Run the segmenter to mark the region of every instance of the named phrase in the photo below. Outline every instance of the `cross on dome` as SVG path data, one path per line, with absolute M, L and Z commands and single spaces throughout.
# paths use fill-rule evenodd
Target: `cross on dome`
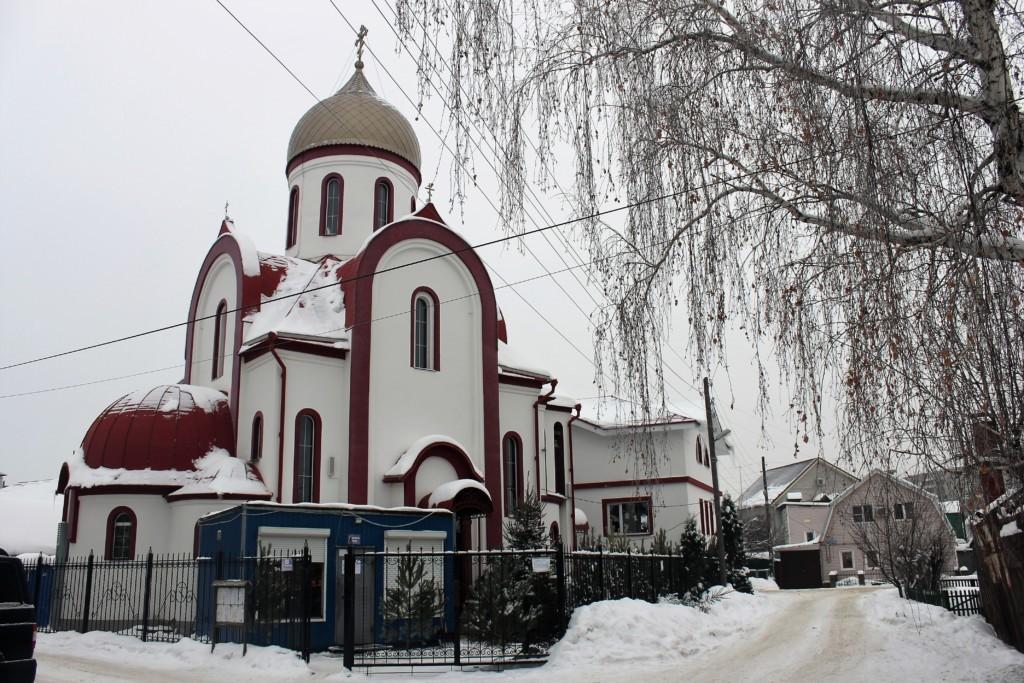
M 361 25 L 357 34 L 357 38 L 355 43 L 357 50 L 357 58 L 355 64 L 355 69 L 362 69 L 364 65 L 362 59 L 363 51 L 365 44 L 365 38 L 368 33 L 368 29 L 365 25 Z

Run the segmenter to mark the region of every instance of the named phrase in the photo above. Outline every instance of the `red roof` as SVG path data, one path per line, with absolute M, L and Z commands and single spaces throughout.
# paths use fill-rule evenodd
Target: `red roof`
M 162 385 L 149 390 L 138 391 L 122 397 L 110 405 L 94 420 L 83 440 L 82 447 L 86 464 L 91 467 L 167 470 L 192 470 L 194 461 L 208 453 L 212 447 L 220 447 L 233 454 L 234 444 L 233 424 L 227 399 L 221 392 L 203 387 L 188 385 Z

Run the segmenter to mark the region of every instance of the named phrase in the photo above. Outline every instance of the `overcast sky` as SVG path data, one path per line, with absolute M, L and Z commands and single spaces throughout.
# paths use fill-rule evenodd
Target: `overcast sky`
M 285 152 L 293 126 L 314 101 L 214 0 L 68 2 L 4 0 L 0 5 L 0 211 L 4 249 L 0 280 L 0 366 L 185 320 L 198 269 L 220 226 L 226 200 L 237 228 L 251 236 L 260 251 L 283 252 L 286 202 Z M 182 379 L 184 327 L 91 351 L 0 372 L 0 468 L 13 482 L 53 477 L 100 410 L 127 391 Z M 494 175 L 482 157 L 476 161 L 480 188 L 471 190 L 463 212 L 450 204 L 451 157 L 426 121 L 443 132 L 439 101 L 427 101 L 420 119 L 402 91 L 415 99 L 415 65 L 369 0 L 342 0 L 338 5 L 354 25 L 365 24 L 378 59 L 367 56 L 367 75 L 374 88 L 412 120 L 422 148 L 424 185 L 434 182 L 434 199 L 452 226 L 474 244 L 505 234 L 486 198 L 496 202 Z M 258 1 L 225 0 L 225 4 L 321 98 L 331 95 L 352 73 L 354 35 L 327 0 Z M 767 441 L 752 407 L 756 384 L 747 349 L 735 344 L 730 383 L 720 370 L 715 374 L 723 421 L 732 431 L 737 453 L 723 461 L 723 488 L 734 491 L 759 475 L 760 457 L 766 455 L 770 466 L 792 461 L 794 437 L 784 412 L 767 417 Z M 560 379 L 559 392 L 580 397 L 594 396 L 593 367 L 515 294 L 505 288 L 498 295 L 517 354 L 551 370 Z M 516 286 L 516 290 L 588 355 L 593 350 L 587 318 L 548 278 Z M 544 273 L 537 261 L 511 246 L 482 249 L 496 285 Z M 672 377 L 670 392 L 697 406 L 700 374 L 671 354 L 666 361 L 693 386 Z M 565 268 L 545 239 L 531 236 L 527 242 L 550 271 Z M 570 274 L 561 274 L 558 281 L 587 312 L 595 305 Z M 552 194 L 543 203 L 557 221 L 570 216 L 561 200 Z M 22 396 L 11 395 L 85 383 L 94 384 Z M 819 445 L 813 437 L 802 453 L 815 455 Z M 392 21 L 386 0 L 377 3 Z

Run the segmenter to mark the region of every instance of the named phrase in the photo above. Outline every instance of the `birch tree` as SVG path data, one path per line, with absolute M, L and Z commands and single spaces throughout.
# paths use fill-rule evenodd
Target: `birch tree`
M 571 236 L 587 248 L 606 301 L 595 313 L 595 352 L 603 385 L 653 411 L 662 400 L 659 358 L 673 311 L 685 320 L 689 356 L 699 370 L 727 361 L 725 332 L 739 328 L 758 351 L 761 406 L 767 408 L 769 364 L 776 365 L 792 397 L 791 413 L 803 436 L 820 429 L 825 391 L 837 395 L 844 451 L 868 460 L 899 452 L 948 467 L 973 454 L 972 425 L 982 423 L 995 434 L 997 466 L 1020 469 L 1024 413 L 1024 282 L 1024 137 L 1020 114 L 1022 22 L 1016 3 L 1001 0 L 630 0 L 398 0 L 398 31 L 418 52 L 422 95 L 440 82 L 460 153 L 472 155 L 466 138 L 476 125 L 498 138 L 502 216 L 510 232 L 522 230 L 526 183 L 537 179 L 546 190 L 561 190 L 578 222 Z M 594 215 L 610 207 L 623 207 L 619 215 Z

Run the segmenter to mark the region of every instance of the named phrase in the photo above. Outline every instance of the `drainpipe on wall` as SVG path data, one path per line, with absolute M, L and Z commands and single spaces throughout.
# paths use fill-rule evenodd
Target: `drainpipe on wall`
M 541 494 L 540 458 L 539 433 L 539 410 L 538 406 L 543 403 L 545 404 L 550 401 L 554 393 L 558 383 L 557 378 L 550 381 L 551 388 L 547 393 L 538 397 L 533 404 L 534 414 L 534 424 L 535 462 L 536 486 L 536 494 L 539 500 Z
M 272 332 L 268 334 L 269 350 L 281 369 L 281 383 L 279 407 L 278 460 L 277 489 L 277 502 L 283 502 L 282 496 L 283 490 L 283 475 L 284 443 L 286 394 L 287 380 L 287 368 L 274 346 L 279 336 Z
M 569 445 L 569 469 L 570 491 L 570 529 L 572 541 L 572 548 L 575 552 L 577 548 L 576 523 L 575 514 L 576 510 L 575 499 L 574 462 L 573 435 L 572 429 L 573 422 L 580 417 L 581 409 L 581 404 L 577 403 L 574 407 L 575 414 L 570 416 L 567 426 Z

